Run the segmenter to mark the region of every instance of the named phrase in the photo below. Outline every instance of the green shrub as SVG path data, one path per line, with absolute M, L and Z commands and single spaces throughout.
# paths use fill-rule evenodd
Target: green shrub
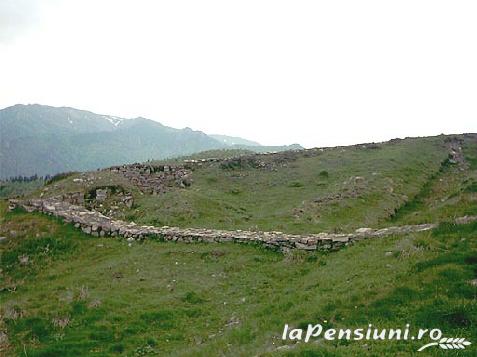
M 185 295 L 182 300 L 185 302 L 193 304 L 198 304 L 204 302 L 205 300 L 201 298 L 198 294 L 192 291 L 188 292 Z
M 50 322 L 45 319 L 37 317 L 32 317 L 30 318 L 24 318 L 14 322 L 8 324 L 9 329 L 16 334 L 20 334 L 28 337 L 32 339 L 36 339 L 41 342 L 47 341 L 52 332 L 53 328 Z
M 329 175 L 328 171 L 324 170 L 322 170 L 321 172 L 320 170 L 319 176 L 322 178 L 328 178 L 329 176 Z

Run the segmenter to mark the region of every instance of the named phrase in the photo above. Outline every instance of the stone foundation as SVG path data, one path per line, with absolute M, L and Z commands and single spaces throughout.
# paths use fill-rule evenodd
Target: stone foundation
M 134 185 L 139 188 L 141 192 L 156 195 L 166 192 L 167 188 L 173 186 L 178 186 L 185 187 L 190 185 L 190 178 L 191 170 L 179 165 L 174 166 L 168 165 L 157 165 L 136 163 L 135 164 L 116 166 L 106 169 L 120 174 Z
M 256 243 L 285 252 L 294 249 L 309 251 L 324 250 L 337 250 L 356 241 L 367 238 L 376 238 L 399 234 L 404 234 L 425 231 L 435 228 L 437 224 L 410 225 L 377 229 L 361 228 L 352 233 L 346 234 L 338 234 L 324 233 L 304 235 L 295 235 L 276 232 L 231 231 L 207 229 L 143 226 L 112 219 L 96 211 L 89 211 L 85 207 L 54 199 L 33 199 L 24 201 L 16 200 L 10 200 L 9 209 L 20 207 L 30 212 L 36 211 L 55 216 L 80 229 L 85 233 L 95 236 L 121 236 L 131 242 L 137 240 L 154 239 L 192 243 L 193 242 L 208 242 L 212 243 L 223 242 Z M 477 221 L 477 216 L 457 218 L 456 224 Z

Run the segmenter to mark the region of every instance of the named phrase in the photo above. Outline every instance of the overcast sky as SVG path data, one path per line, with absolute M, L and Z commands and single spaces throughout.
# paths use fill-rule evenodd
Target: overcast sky
M 207 132 L 241 136 L 266 144 L 282 144 L 299 143 L 308 147 L 368 142 L 400 137 L 477 131 L 477 1 L 405 1 L 320 1 L 240 0 L 236 1 L 78 0 L 0 0 L 0 108 L 19 103 L 37 103 L 58 106 L 70 106 L 99 113 L 128 117 L 143 116 L 173 127 L 189 127 Z

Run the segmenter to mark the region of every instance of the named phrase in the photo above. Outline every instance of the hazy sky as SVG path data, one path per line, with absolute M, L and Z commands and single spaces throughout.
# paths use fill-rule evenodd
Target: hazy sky
M 99 113 L 128 117 L 143 116 L 177 128 L 188 127 L 206 132 L 242 136 L 267 144 L 299 143 L 308 147 L 375 141 L 396 137 L 477 131 L 477 1 L 419 1 L 355 1 L 245 0 L 231 1 L 59 0 L 0 0 L 0 108 L 19 103 L 36 103 L 85 109 Z

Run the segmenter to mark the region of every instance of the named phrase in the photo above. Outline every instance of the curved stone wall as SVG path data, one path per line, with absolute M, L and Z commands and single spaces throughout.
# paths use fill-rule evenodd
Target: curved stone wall
M 361 239 L 382 237 L 392 235 L 425 231 L 435 228 L 437 224 L 408 225 L 379 229 L 361 228 L 352 233 L 346 234 L 336 234 L 326 233 L 303 235 L 295 235 L 276 232 L 228 231 L 223 230 L 188 228 L 143 226 L 113 219 L 95 211 L 89 211 L 85 207 L 54 199 L 32 199 L 23 201 L 17 200 L 10 200 L 9 209 L 20 207 L 30 212 L 36 211 L 55 216 L 69 223 L 80 229 L 85 233 L 95 236 L 120 236 L 126 238 L 129 242 L 151 238 L 168 241 L 193 242 L 221 242 L 258 243 L 284 252 L 294 249 L 310 251 L 321 250 L 336 250 Z M 460 217 L 456 220 L 456 224 L 467 223 L 477 220 L 477 216 Z

